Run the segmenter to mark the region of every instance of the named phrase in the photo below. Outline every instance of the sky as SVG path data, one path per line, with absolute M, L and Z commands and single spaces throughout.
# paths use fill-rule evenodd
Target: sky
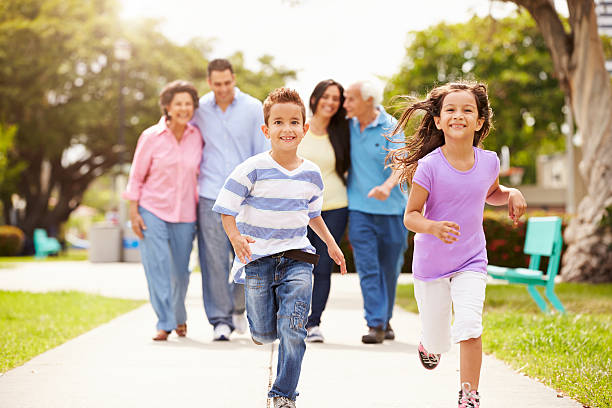
M 258 69 L 257 58 L 265 53 L 274 56 L 275 65 L 297 70 L 298 78 L 286 85 L 296 89 L 306 99 L 319 80 L 332 78 L 346 86 L 358 80 L 389 77 L 398 71 L 404 57 L 408 31 L 422 30 L 441 21 L 453 23 L 466 21 L 474 14 L 481 16 L 491 13 L 495 18 L 507 15 L 517 8 L 512 4 L 485 0 L 303 0 L 295 6 L 296 0 L 121 0 L 122 17 L 131 20 L 153 17 L 160 19 L 160 31 L 173 41 L 182 44 L 195 37 L 213 40 L 211 58 L 224 58 L 238 51 L 244 52 L 247 68 Z

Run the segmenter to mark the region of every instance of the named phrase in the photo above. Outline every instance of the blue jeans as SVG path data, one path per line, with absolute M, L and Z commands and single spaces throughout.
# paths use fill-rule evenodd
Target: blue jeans
M 244 285 L 229 282 L 229 274 L 232 266 L 234 254 L 231 244 L 223 228 L 220 214 L 212 211 L 215 200 L 199 197 L 198 210 L 198 249 L 202 278 L 202 287 L 204 307 L 209 323 L 215 327 L 220 324 L 227 324 L 233 331 L 232 313 L 241 314 L 245 311 Z
M 350 210 L 349 215 L 349 239 L 353 248 L 353 254 L 356 268 L 359 276 L 365 311 L 365 317 L 368 327 L 381 327 L 385 328 L 392 316 L 396 292 L 397 280 L 403 264 L 403 257 L 407 244 L 407 231 L 403 224 L 403 215 L 386 215 L 372 214 Z
M 150 300 L 158 319 L 157 326 L 158 330 L 172 331 L 179 324 L 184 324 L 186 320 L 185 298 L 190 276 L 189 265 L 189 259 L 192 248 L 195 231 L 195 222 L 179 223 L 173 223 L 164 221 L 146 209 L 139 207 L 139 211 L 147 229 L 143 231 L 144 238 L 140 242 L 141 255 L 149 290 Z
M 308 319 L 307 328 L 320 325 L 322 312 L 324 311 L 330 292 L 331 275 L 334 264 L 334 261 L 329 256 L 326 244 L 308 227 L 308 238 L 311 243 L 320 257 L 318 262 L 313 271 L 314 279 L 312 297 L 312 303 L 310 315 Z M 345 231 L 348 217 L 348 208 L 342 208 L 320 212 L 322 217 L 335 240 L 339 244 Z
M 268 395 L 269 398 L 283 396 L 294 400 L 298 394 L 296 390 L 300 374 L 303 356 L 306 348 L 305 341 L 307 333 L 305 327 L 311 299 L 312 283 L 312 265 L 307 263 L 279 256 L 269 256 L 253 261 L 245 266 L 246 281 L 245 288 L 247 317 L 253 339 L 261 343 L 270 343 L 279 337 L 280 341 L 278 353 L 277 377 Z

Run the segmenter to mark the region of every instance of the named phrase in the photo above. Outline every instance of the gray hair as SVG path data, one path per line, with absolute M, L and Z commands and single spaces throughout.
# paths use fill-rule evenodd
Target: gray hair
M 361 95 L 364 100 L 367 100 L 372 97 L 374 106 L 377 106 L 381 104 L 383 97 L 382 89 L 375 83 L 369 80 L 366 80 L 357 82 L 360 89 Z

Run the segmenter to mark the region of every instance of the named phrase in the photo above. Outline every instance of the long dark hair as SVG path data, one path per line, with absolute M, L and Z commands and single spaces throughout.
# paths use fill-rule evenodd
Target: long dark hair
M 482 141 L 486 138 L 493 126 L 492 119 L 493 114 L 489 104 L 486 84 L 467 81 L 461 81 L 446 84 L 432 89 L 424 100 L 415 102 L 408 102 L 406 107 L 391 135 L 392 136 L 400 133 L 409 134 L 408 124 L 413 115 L 419 111 L 424 111 L 423 116 L 416 131 L 405 142 L 404 146 L 390 151 L 387 155 L 386 162 L 394 169 L 401 171 L 400 186 L 404 186 L 411 183 L 419 160 L 437 148 L 445 144 L 444 132 L 436 128 L 434 117 L 439 117 L 444 99 L 449 93 L 461 90 L 470 91 L 474 96 L 477 104 L 478 118 L 485 120 L 482 126 L 474 135 L 473 146 L 481 146 Z
M 346 183 L 345 174 L 350 166 L 350 132 L 348 120 L 346 118 L 346 111 L 343 105 L 345 100 L 344 93 L 344 89 L 341 84 L 331 79 L 320 82 L 316 85 L 309 99 L 311 112 L 315 115 L 319 101 L 329 86 L 335 86 L 339 89 L 340 95 L 340 105 L 338 110 L 332 117 L 328 125 L 327 130 L 335 156 L 335 170 L 345 185 Z

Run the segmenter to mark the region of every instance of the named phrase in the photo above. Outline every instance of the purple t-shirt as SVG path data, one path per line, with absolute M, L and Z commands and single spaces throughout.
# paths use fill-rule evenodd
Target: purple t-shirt
M 487 262 L 486 244 L 483 226 L 483 213 L 487 192 L 498 176 L 500 164 L 497 155 L 493 152 L 474 147 L 475 161 L 473 167 L 467 171 L 459 171 L 452 166 L 444 156 L 439 147 L 418 161 L 417 169 L 412 181 L 429 191 L 425 206 L 424 217 L 430 220 L 455 222 L 461 227 L 458 241 L 447 245 L 432 234 L 417 233 L 414 240 L 413 271 L 415 278 L 425 281 L 429 281 L 449 276 L 460 271 L 473 271 L 486 273 Z

